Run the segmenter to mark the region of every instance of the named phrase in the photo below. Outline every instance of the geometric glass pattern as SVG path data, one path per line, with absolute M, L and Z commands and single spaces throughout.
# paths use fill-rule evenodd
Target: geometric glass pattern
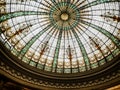
M 87 71 L 101 66 L 105 64 L 110 61 L 120 53 L 120 0 L 0 0 L 0 40 L 10 52 L 14 55 L 18 57 L 18 60 L 22 60 L 25 63 L 44 71 L 52 72 L 57 73 L 78 73 Z

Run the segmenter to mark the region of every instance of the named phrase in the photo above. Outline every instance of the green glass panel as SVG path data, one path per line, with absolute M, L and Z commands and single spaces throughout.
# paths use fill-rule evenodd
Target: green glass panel
M 36 62 L 35 62 L 31 60 L 29 64 L 30 65 L 35 67 L 36 66 Z
M 83 44 L 80 39 L 78 35 L 77 34 L 73 28 L 72 31 L 74 35 L 75 36 L 78 43 L 80 49 L 82 53 L 82 55 L 84 59 L 85 63 L 87 67 L 87 70 L 90 70 L 90 62 L 86 51 Z
M 64 71 L 64 73 L 71 73 L 71 69 L 69 68 L 65 68 Z
M 14 48 L 12 48 L 11 52 L 16 56 L 18 56 L 19 52 Z
M 57 73 L 63 73 L 63 68 L 57 68 Z
M 116 56 L 120 54 L 120 50 L 119 49 L 115 49 L 112 53 L 115 57 Z
M 45 71 L 51 71 L 53 69 L 51 67 L 45 66 Z
M 72 73 L 78 73 L 78 68 L 72 68 Z
M 24 56 L 22 61 L 28 64 L 30 61 L 31 60 L 25 57 Z
M 38 63 L 37 68 L 38 68 L 42 70 L 43 70 L 44 66 L 45 65 L 39 64 Z
M 53 59 L 52 72 L 56 72 L 55 71 L 57 64 L 57 63 L 59 52 L 61 42 L 62 34 L 62 29 L 59 33 L 58 39 L 56 47 L 55 52 Z
M 82 72 L 86 71 L 86 67 L 84 66 L 80 67 L 79 68 L 80 72 Z
M 5 43 L 5 45 L 7 49 L 11 49 L 11 46 L 7 43 Z
M 100 65 L 102 65 L 106 63 L 105 60 L 106 59 L 103 59 L 99 61 Z
M 111 54 L 107 56 L 106 59 L 107 61 L 111 61 L 113 58 L 113 56 Z
M 98 67 L 98 63 L 95 63 L 91 64 L 92 69 L 97 68 Z

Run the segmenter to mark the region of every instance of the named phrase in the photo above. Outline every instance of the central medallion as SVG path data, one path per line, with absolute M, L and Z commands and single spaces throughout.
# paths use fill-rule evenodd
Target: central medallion
M 54 28 L 57 28 L 59 30 L 70 30 L 72 28 L 76 27 L 78 25 L 80 17 L 80 13 L 79 10 L 76 5 L 72 4 L 73 3 L 60 2 L 55 4 L 57 5 L 56 6 L 51 7 L 50 11 L 50 15 L 49 18 L 52 25 L 53 23 Z
M 69 15 L 67 13 L 63 13 L 61 14 L 61 18 L 63 21 L 67 21 L 69 19 Z

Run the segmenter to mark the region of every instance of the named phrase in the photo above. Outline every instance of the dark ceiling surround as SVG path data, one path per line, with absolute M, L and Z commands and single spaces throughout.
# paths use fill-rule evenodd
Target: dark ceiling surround
M 23 63 L 24 62 L 18 62 L 21 60 L 16 60 L 16 57 L 9 53 L 9 50 L 5 49 L 1 43 L 0 57 L 0 73 L 13 80 L 23 85 L 25 85 L 33 88 L 44 89 L 71 89 L 69 88 L 76 89 L 88 90 L 91 89 L 102 89 L 106 88 L 119 84 L 120 80 L 120 59 L 120 55 L 119 55 L 113 60 L 108 63 L 107 64 L 95 69 L 91 70 L 91 72 L 85 72 L 77 74 L 67 74 L 61 75 L 63 74 L 57 74 L 45 72 L 39 70 L 39 72 L 31 66 L 28 65 Z

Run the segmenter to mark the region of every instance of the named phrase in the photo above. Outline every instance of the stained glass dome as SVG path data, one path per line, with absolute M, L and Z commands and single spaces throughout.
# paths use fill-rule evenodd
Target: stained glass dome
M 120 54 L 120 5 L 119 0 L 0 0 L 0 40 L 10 52 L 20 60 L 27 64 L 40 70 L 50 72 L 63 74 L 70 73 L 79 73 L 88 71 L 102 66 L 111 61 L 115 57 Z

